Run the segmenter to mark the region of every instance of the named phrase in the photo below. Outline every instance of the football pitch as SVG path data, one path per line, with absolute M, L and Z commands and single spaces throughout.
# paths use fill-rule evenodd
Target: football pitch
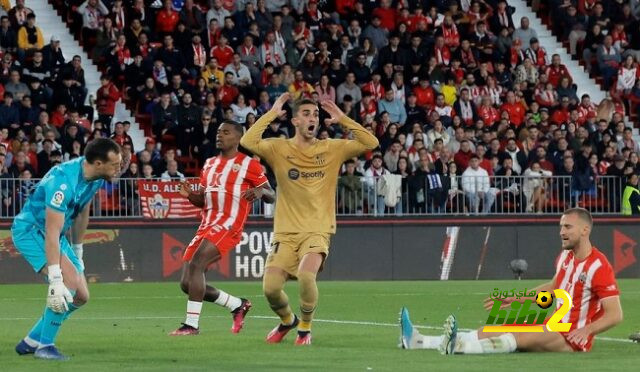
M 640 280 L 619 280 L 625 322 L 597 338 L 591 353 L 560 354 L 519 353 L 504 355 L 465 355 L 443 356 L 432 350 L 402 350 L 398 348 L 399 329 L 397 325 L 399 308 L 404 305 L 409 308 L 413 320 L 423 333 L 440 334 L 441 324 L 449 313 L 457 315 L 461 328 L 476 328 L 483 325 L 488 315 L 482 307 L 482 301 L 495 287 L 520 290 L 538 285 L 541 281 L 513 281 L 319 282 L 320 302 L 313 328 L 313 345 L 309 347 L 294 347 L 294 333 L 290 333 L 280 345 L 267 345 L 263 338 L 278 323 L 261 294 L 261 284 L 257 282 L 222 283 L 220 287 L 228 292 L 249 298 L 254 305 L 240 334 L 230 334 L 231 318 L 227 310 L 205 302 L 200 323 L 201 335 L 169 338 L 168 333 L 178 327 L 184 319 L 187 298 L 179 291 L 177 283 L 90 284 L 92 298 L 84 308 L 76 312 L 64 325 L 57 341 L 58 348 L 72 358 L 69 362 L 49 362 L 36 360 L 31 356 L 19 356 L 12 350 L 43 310 L 46 285 L 0 285 L 0 365 L 3 370 L 52 370 L 105 371 L 129 370 L 296 371 L 416 371 L 561 370 L 628 371 L 637 370 L 640 363 L 640 345 L 628 341 L 629 334 L 640 329 Z M 297 285 L 293 282 L 286 286 L 293 308 L 297 308 Z

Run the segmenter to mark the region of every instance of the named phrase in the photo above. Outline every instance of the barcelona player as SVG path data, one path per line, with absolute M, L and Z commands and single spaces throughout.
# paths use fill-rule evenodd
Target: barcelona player
M 87 283 L 84 276 L 83 249 L 82 240 L 89 221 L 90 202 L 105 180 L 112 181 L 120 172 L 122 159 L 120 146 L 112 140 L 99 138 L 87 144 L 84 156 L 53 167 L 36 186 L 20 213 L 15 218 L 11 229 L 14 245 L 36 272 L 46 276 L 49 283 L 44 313 L 28 334 L 15 348 L 16 352 L 21 355 L 34 354 L 37 359 L 64 360 L 69 359 L 57 350 L 54 344 L 61 325 L 74 311 L 87 302 L 89 295 Z M 71 242 L 66 237 L 67 231 L 71 236 Z
M 294 102 L 291 121 L 295 128 L 295 136 L 290 139 L 276 138 L 262 139 L 262 134 L 269 124 L 284 112 L 283 107 L 290 97 L 287 92 L 278 98 L 270 111 L 264 114 L 247 132 L 241 140 L 241 145 L 266 161 L 274 171 L 278 186 L 274 220 L 274 237 L 270 253 L 267 258 L 263 280 L 263 291 L 273 311 L 280 317 L 281 323 L 267 335 L 267 343 L 279 343 L 290 330 L 297 327 L 296 345 L 311 345 L 311 324 L 318 301 L 318 292 L 316 277 L 329 253 L 330 236 L 336 232 L 335 203 L 337 180 L 340 167 L 345 161 L 377 147 L 379 141 L 363 127 L 349 118 L 331 101 L 322 102 L 322 107 L 330 116 L 330 122 L 341 124 L 346 131 L 350 131 L 354 139 L 316 139 L 320 126 L 318 105 L 313 101 L 305 99 Z M 300 319 L 293 313 L 283 287 L 289 277 L 297 278 L 300 290 Z
M 612 267 L 604 254 L 591 244 L 590 235 L 593 225 L 591 214 L 583 208 L 573 208 L 565 211 L 560 220 L 560 236 L 563 250 L 556 261 L 556 274 L 552 280 L 535 288 L 536 292 L 543 291 L 551 292 L 555 289 L 564 289 L 572 299 L 573 306 L 563 319 L 561 323 L 571 323 L 570 332 L 513 333 L 494 333 L 478 331 L 458 333 L 456 317 L 450 315 L 445 322 L 443 336 L 438 337 L 421 335 L 412 325 L 406 308 L 401 309 L 401 342 L 404 349 L 439 349 L 444 354 L 463 354 L 506 353 L 519 351 L 585 352 L 591 350 L 594 336 L 614 327 L 622 321 L 623 315 L 619 297 L 619 291 Z M 512 297 L 502 302 L 504 308 L 516 299 Z M 485 309 L 490 310 L 493 300 L 488 299 L 485 303 Z M 558 308 L 562 305 L 557 303 Z
M 250 301 L 236 297 L 219 289 L 206 285 L 205 274 L 208 267 L 219 260 L 239 243 L 252 201 L 260 199 L 271 204 L 275 199 L 275 194 L 268 182 L 261 165 L 258 161 L 238 151 L 239 142 L 244 130 L 243 126 L 236 122 L 228 120 L 223 122 L 217 130 L 216 147 L 221 151 L 220 155 L 208 159 L 201 172 L 200 181 L 200 191 L 193 192 L 187 183 L 181 183 L 180 194 L 188 199 L 193 205 L 202 208 L 202 217 L 200 226 L 195 236 L 186 249 L 183 257 L 184 261 L 181 288 L 188 296 L 186 319 L 182 326 L 170 334 L 174 336 L 199 334 L 199 320 L 203 300 L 225 307 L 231 311 L 233 320 L 231 331 L 236 334 L 242 329 L 245 317 L 252 305 Z

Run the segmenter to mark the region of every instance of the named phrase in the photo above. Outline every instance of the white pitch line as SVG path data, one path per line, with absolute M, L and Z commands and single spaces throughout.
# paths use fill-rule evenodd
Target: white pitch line
M 393 323 L 366 321 L 332 320 L 334 319 L 315 319 L 312 321 L 319 323 L 343 324 L 369 326 L 386 327 L 398 327 L 398 323 Z M 175 319 L 181 319 L 180 317 L 174 316 L 135 316 L 131 317 L 91 317 L 87 318 L 81 317 L 74 317 L 73 320 L 85 320 L 89 321 L 102 320 L 152 320 Z M 628 343 L 633 343 L 634 341 L 627 339 L 616 338 L 597 336 L 596 339 L 604 341 Z M 0 321 L 33 320 L 36 318 L 26 317 L 0 317 Z M 414 325 L 415 328 L 433 330 L 442 330 L 442 326 L 418 325 Z M 278 320 L 281 318 L 273 316 L 263 316 L 255 315 L 248 318 L 251 318 L 265 320 Z M 227 318 L 227 316 L 217 315 L 213 315 L 209 316 L 201 316 L 201 318 Z M 459 328 L 459 330 L 467 332 L 472 331 L 475 329 Z

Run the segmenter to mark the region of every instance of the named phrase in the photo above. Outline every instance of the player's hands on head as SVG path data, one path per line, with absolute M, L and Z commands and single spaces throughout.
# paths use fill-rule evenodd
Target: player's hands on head
M 284 105 L 288 102 L 291 97 L 289 93 L 285 92 L 277 98 L 273 105 L 271 110 L 275 112 L 279 117 L 287 112 L 283 109 Z
M 329 119 L 332 124 L 335 123 L 339 122 L 340 119 L 345 115 L 343 111 L 336 105 L 336 103 L 330 100 L 325 100 L 321 102 L 321 106 L 324 111 L 325 111 L 330 115 L 330 119 Z
M 264 194 L 264 189 L 261 187 L 257 187 L 255 188 L 251 188 L 242 193 L 242 197 L 246 200 L 250 202 L 252 202 L 256 200 L 261 199 Z
M 184 197 L 187 198 L 191 192 L 191 188 L 188 182 L 184 181 L 185 182 L 181 182 L 179 186 L 179 194 Z

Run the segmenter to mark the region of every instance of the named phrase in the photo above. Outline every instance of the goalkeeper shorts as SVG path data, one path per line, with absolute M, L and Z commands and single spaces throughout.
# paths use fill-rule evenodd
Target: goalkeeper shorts
M 12 227 L 12 237 L 14 245 L 16 248 L 32 267 L 35 272 L 40 272 L 47 264 L 45 248 L 45 236 L 44 232 L 32 226 L 26 228 L 18 227 Z M 84 270 L 82 263 L 75 254 L 71 245 L 65 236 L 62 235 L 59 242 L 60 248 L 60 254 L 66 256 L 74 266 L 78 273 L 82 274 Z

